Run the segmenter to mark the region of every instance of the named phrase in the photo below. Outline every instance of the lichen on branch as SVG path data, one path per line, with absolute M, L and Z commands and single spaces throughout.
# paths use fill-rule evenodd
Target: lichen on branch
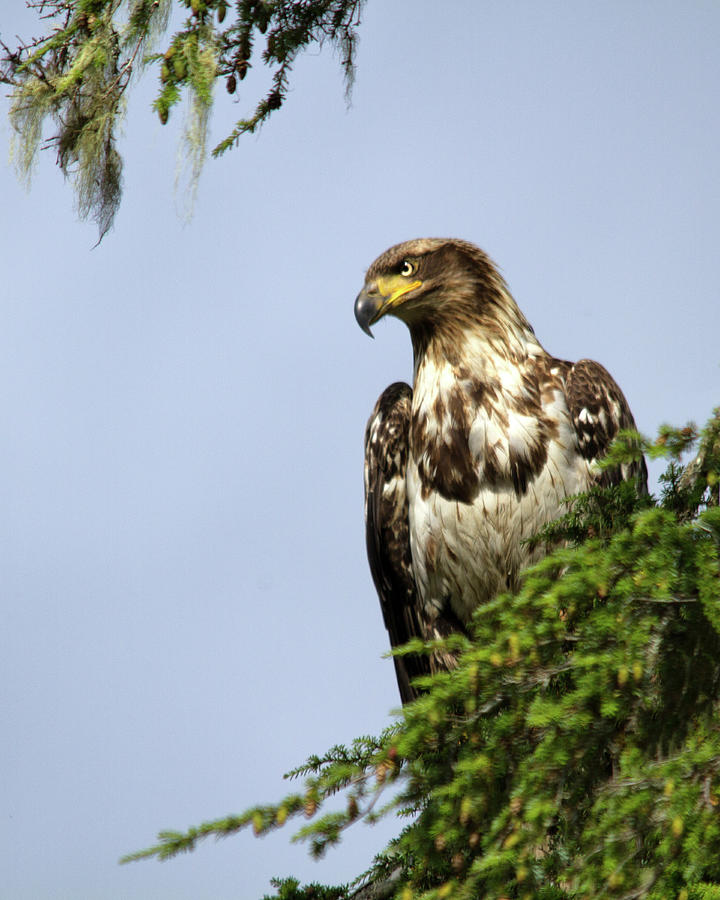
M 168 29 L 174 0 L 34 0 L 28 3 L 43 24 L 44 34 L 12 49 L 1 41 L 0 82 L 11 86 L 10 121 L 14 131 L 14 157 L 20 176 L 28 182 L 40 147 L 55 147 L 59 169 L 74 182 L 79 217 L 95 219 L 101 240 L 113 223 L 122 195 L 122 162 L 116 143 L 126 108 L 126 93 L 135 74 L 149 64 L 157 66 L 161 89 L 153 105 L 163 125 L 185 93 L 190 98 L 182 145 L 190 166 L 191 190 L 197 185 L 205 159 L 209 118 L 217 80 L 223 80 L 227 92 L 233 96 L 257 59 L 273 73 L 270 89 L 256 102 L 250 117 L 242 118 L 212 152 L 216 157 L 235 145 L 243 134 L 255 132 L 286 99 L 293 64 L 303 50 L 329 42 L 339 54 L 348 92 L 352 84 L 359 17 L 365 0 L 235 0 L 175 0 L 175 8 L 187 16 L 169 39 L 164 53 L 151 51 Z M 47 122 L 54 124 L 54 134 L 42 141 Z

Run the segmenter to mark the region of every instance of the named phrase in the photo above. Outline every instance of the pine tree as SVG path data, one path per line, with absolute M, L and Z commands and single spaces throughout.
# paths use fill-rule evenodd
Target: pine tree
M 623 490 L 594 491 L 571 500 L 567 515 L 537 538 L 557 547 L 528 572 L 517 595 L 501 595 L 475 613 L 471 638 L 455 635 L 442 642 L 461 654 L 457 670 L 422 680 L 425 690 L 379 738 L 361 737 L 349 747 L 335 746 L 287 775 L 304 785 L 279 802 L 178 833 L 161 833 L 158 844 L 124 859 L 167 858 L 192 849 L 205 837 L 227 835 L 250 826 L 258 836 L 303 816 L 309 820 L 297 834 L 320 857 L 353 824 L 393 815 L 410 822 L 353 886 L 300 885 L 295 879 L 274 880 L 275 900 L 402 898 L 489 898 L 697 900 L 720 899 L 720 407 L 699 437 L 699 452 L 685 468 L 678 462 L 698 438 L 695 428 L 663 428 L 656 442 L 625 434 L 614 446 L 606 463 L 611 466 L 640 452 L 671 457 L 660 499 L 638 498 Z M 431 652 L 437 645 L 414 642 L 396 652 Z M 345 809 L 323 812 L 326 802 L 344 792 Z
M 18 169 L 29 178 L 47 119 L 53 120 L 57 131 L 48 144 L 57 148 L 57 162 L 64 175 L 74 177 L 79 216 L 96 220 L 101 240 L 112 224 L 121 199 L 122 161 L 117 149 L 117 138 L 126 107 L 126 94 L 134 75 L 148 65 L 155 65 L 161 86 L 153 107 L 164 125 L 185 91 L 189 95 L 190 111 L 184 140 L 191 166 L 191 186 L 195 188 L 206 154 L 207 129 L 215 82 L 222 81 L 229 94 L 235 94 L 250 68 L 258 62 L 272 71 L 272 83 L 248 117 L 242 118 L 211 153 L 217 157 L 236 144 L 243 134 L 255 132 L 284 103 L 293 66 L 300 53 L 329 42 L 339 54 L 348 93 L 351 87 L 355 69 L 356 30 L 365 0 L 235 0 L 137 0 L 36 0 L 27 4 L 37 11 L 46 33 L 13 49 L 1 42 L 0 82 L 12 86 L 10 120 L 16 136 Z M 168 38 L 164 53 L 154 49 L 167 32 L 172 10 L 179 7 L 187 14 L 182 26 Z

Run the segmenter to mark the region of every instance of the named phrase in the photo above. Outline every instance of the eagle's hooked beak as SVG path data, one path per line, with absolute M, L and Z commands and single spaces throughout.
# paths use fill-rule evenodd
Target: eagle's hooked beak
M 380 276 L 376 281 L 366 284 L 356 299 L 354 308 L 356 320 L 365 333 L 373 337 L 370 327 L 374 323 L 386 313 L 404 303 L 408 295 L 417 288 L 422 286 L 422 281 L 418 280 L 410 281 L 405 277 L 398 275 Z
M 369 326 L 378 319 L 384 304 L 385 298 L 380 293 L 376 285 L 373 283 L 364 287 L 355 300 L 354 311 L 356 320 L 363 331 L 371 337 L 374 337 Z

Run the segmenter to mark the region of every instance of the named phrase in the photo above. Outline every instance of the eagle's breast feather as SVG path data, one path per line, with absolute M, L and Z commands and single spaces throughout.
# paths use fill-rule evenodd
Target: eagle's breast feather
M 565 397 L 563 381 L 559 370 L 542 357 L 532 356 L 521 371 L 501 359 L 493 367 L 486 356 L 484 369 L 494 368 L 486 389 L 448 364 L 438 366 L 428 360 L 419 367 L 414 386 L 407 481 L 411 554 L 415 576 L 426 614 L 431 616 L 448 603 L 461 621 L 467 621 L 475 607 L 501 591 L 516 588 L 520 570 L 541 556 L 541 550 L 530 551 L 522 543 L 550 520 L 561 514 L 563 498 L 587 489 L 592 479 L 593 464 L 581 455 Z

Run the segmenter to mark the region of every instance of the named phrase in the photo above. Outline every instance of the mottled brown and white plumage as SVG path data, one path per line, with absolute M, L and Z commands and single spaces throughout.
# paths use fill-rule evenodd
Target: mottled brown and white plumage
M 553 357 L 544 350 L 490 258 L 472 243 L 447 239 L 420 239 L 393 246 L 372 264 L 355 305 L 356 318 L 364 330 L 388 312 L 408 324 L 414 353 L 414 386 L 395 382 L 378 399 L 367 426 L 365 440 L 365 509 L 368 558 L 393 648 L 416 636 L 429 639 L 464 629 L 474 609 L 502 590 L 517 588 L 520 571 L 541 556 L 542 550 L 530 550 L 524 541 L 563 512 L 562 499 L 596 485 L 634 477 L 644 490 L 647 476 L 644 462 L 613 472 L 595 466 L 619 430 L 636 426 L 621 389 L 601 365 L 588 359 L 573 364 Z M 453 659 L 439 655 L 394 658 L 402 702 L 414 699 L 413 677 L 451 665 Z

